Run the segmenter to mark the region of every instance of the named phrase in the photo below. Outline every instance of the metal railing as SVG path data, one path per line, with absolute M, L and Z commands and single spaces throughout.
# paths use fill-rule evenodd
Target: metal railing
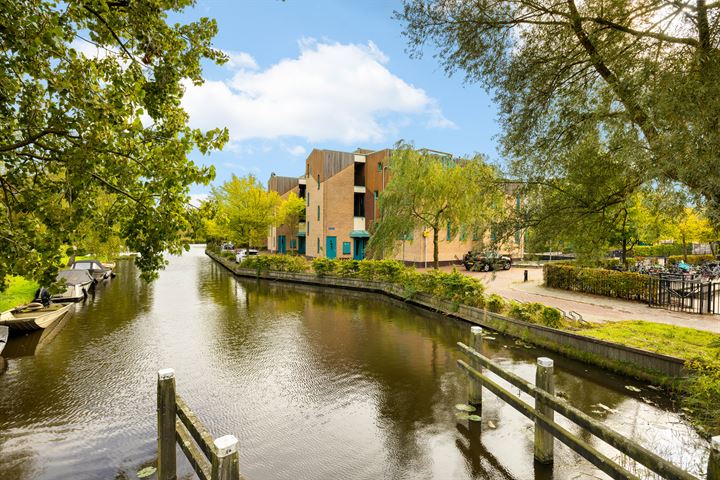
M 649 305 L 665 308 L 669 310 L 703 314 L 715 314 L 720 313 L 720 286 L 718 282 L 696 279 L 690 279 L 681 275 L 661 275 L 649 278 L 648 289 L 651 293 L 648 299 Z
M 558 413 L 593 435 L 663 478 L 674 480 L 698 480 L 696 477 L 635 442 L 616 432 L 554 395 L 553 360 L 545 357 L 538 358 L 535 385 L 504 369 L 490 359 L 482 355 L 482 327 L 472 326 L 471 331 L 471 347 L 459 342 L 458 346 L 468 357 L 470 363 L 458 359 L 458 364 L 468 375 L 468 402 L 481 412 L 482 406 L 482 388 L 487 389 L 535 423 L 535 439 L 534 456 L 536 461 L 543 463 L 552 463 L 554 438 L 559 440 L 612 478 L 622 480 L 640 478 L 599 451 L 586 441 L 573 434 L 555 422 L 554 413 Z M 720 480 L 720 436 L 712 438 L 706 480 Z M 520 390 L 535 398 L 535 407 L 531 406 L 484 374 L 483 369 L 488 370 Z
M 176 441 L 197 475 L 202 480 L 240 480 L 238 442 L 236 436 L 228 435 L 214 439 L 208 431 L 184 401 L 175 391 L 175 373 L 173 369 L 163 369 L 158 371 L 157 397 L 157 423 L 158 439 L 157 480 L 176 480 Z

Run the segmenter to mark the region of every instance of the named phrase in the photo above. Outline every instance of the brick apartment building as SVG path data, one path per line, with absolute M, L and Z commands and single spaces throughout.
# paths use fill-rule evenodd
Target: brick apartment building
M 285 225 L 271 229 L 267 247 L 273 252 L 282 253 L 293 251 L 311 258 L 319 257 L 357 259 L 365 259 L 365 250 L 374 226 L 379 216 L 378 197 L 389 181 L 388 161 L 391 153 L 390 149 L 375 151 L 359 149 L 352 153 L 339 151 L 314 149 L 306 160 L 305 174 L 300 178 L 271 176 L 268 188 L 277 191 L 284 199 L 292 192 L 305 197 L 306 205 L 305 222 L 301 222 L 295 232 Z M 409 264 L 423 266 L 432 262 L 433 240 L 428 231 L 418 229 L 403 240 L 399 240 L 398 251 L 395 258 Z M 446 235 L 441 235 L 439 242 L 439 261 L 444 264 L 456 262 L 477 243 L 478 239 L 461 232 L 453 234 L 449 228 Z M 517 258 L 522 255 L 524 236 L 518 234 L 513 241 L 501 245 L 501 252 Z

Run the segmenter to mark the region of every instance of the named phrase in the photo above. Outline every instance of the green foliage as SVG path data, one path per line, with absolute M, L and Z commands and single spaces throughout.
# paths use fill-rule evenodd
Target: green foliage
M 683 255 L 686 253 L 691 253 L 688 246 L 684 251 L 682 244 L 657 244 L 659 245 L 640 246 L 636 246 L 631 250 L 635 256 L 644 257 L 666 257 L 670 256 Z
M 276 225 L 285 225 L 289 227 L 291 231 L 296 231 L 299 222 L 301 218 L 304 218 L 306 206 L 304 198 L 300 198 L 293 192 L 291 192 L 286 199 L 282 199 L 277 212 Z
M 321 277 L 332 274 L 334 271 L 338 261 L 320 257 L 313 259 L 312 264 L 312 268 L 316 275 Z
M 214 188 L 212 194 L 212 200 L 216 206 L 215 215 L 208 224 L 209 231 L 214 238 L 234 241 L 238 244 L 250 247 L 264 245 L 269 227 L 277 222 L 277 211 L 282 202 L 277 192 L 266 190 L 260 182 L 252 175 L 240 178 L 234 175 L 219 188 Z
M 503 314 L 508 307 L 507 303 L 504 298 L 496 294 L 491 294 L 486 300 L 486 308 L 490 311 L 494 313 Z
M 243 259 L 239 266 L 242 268 L 253 269 L 259 273 L 265 271 L 300 272 L 305 272 L 309 270 L 310 266 L 309 262 L 302 257 L 286 255 L 252 255 Z
M 502 132 L 502 153 L 528 174 L 524 179 L 542 181 L 564 177 L 573 166 L 564 160 L 594 134 L 600 143 L 597 168 L 626 175 L 631 191 L 633 181 L 643 184 L 656 180 L 683 183 L 698 197 L 705 197 L 717 213 L 720 207 L 720 131 L 717 127 L 717 113 L 720 109 L 720 57 L 717 50 L 720 29 L 714 28 L 718 5 L 702 2 L 680 13 L 672 11 L 672 1 L 665 4 L 650 1 L 580 2 L 573 0 L 551 4 L 526 0 L 499 2 L 450 2 L 443 0 L 406 0 L 397 17 L 403 22 L 412 53 L 421 54 L 425 47 L 431 48 L 447 72 L 464 71 L 469 81 L 480 81 L 495 93 Z M 613 190 L 606 190 L 601 203 L 587 204 L 587 212 L 600 211 L 626 199 L 620 190 L 613 199 Z
M 553 328 L 561 329 L 565 327 L 564 317 L 561 311 L 555 308 L 549 307 L 544 307 L 542 311 L 542 316 L 541 323 L 546 326 Z
M 449 156 L 415 149 L 411 144 L 399 143 L 394 148 L 389 164 L 392 171 L 392 179 L 379 197 L 380 219 L 368 245 L 368 253 L 375 257 L 388 256 L 399 248 L 399 239 L 418 229 L 432 229 L 434 243 L 433 260 L 434 268 L 438 268 L 438 249 L 441 230 L 446 229 L 448 224 L 457 229 L 461 226 L 470 231 L 485 231 L 488 227 L 491 217 L 499 214 L 494 207 L 503 194 L 497 183 L 497 173 L 481 155 L 467 159 L 456 159 Z
M 477 279 L 464 275 L 454 269 L 451 273 L 434 270 L 422 273 L 418 273 L 410 271 L 406 274 L 404 281 L 405 285 L 409 285 L 414 291 L 430 294 L 444 300 L 450 301 L 457 304 L 462 304 L 481 308 L 485 305 L 484 292 L 484 285 Z
M 357 277 L 359 272 L 359 261 L 355 260 L 342 259 L 336 261 L 334 270 L 334 274 L 341 277 Z
M 549 287 L 588 293 L 631 300 L 638 300 L 645 299 L 648 292 L 649 277 L 638 273 L 615 271 L 597 268 L 587 268 L 564 264 L 545 264 L 544 269 L 545 285 Z
M 20 277 L 15 276 L 7 277 L 7 288 L 2 292 L 0 292 L 0 312 L 5 311 L 19 305 L 28 303 L 33 300 L 35 292 L 39 287 L 36 282 Z
M 235 257 L 235 253 L 232 251 L 222 251 L 221 250 L 220 255 L 225 258 L 234 259 Z
M 183 9 L 192 3 L 188 0 L 51 2 L 47 0 L 31 2 L 8 0 L 0 10 L 4 59 L 0 71 L 0 139 L 0 187 L 4 193 L 0 198 L 0 285 L 5 275 L 20 274 L 49 285 L 55 278 L 63 247 L 84 240 L 75 235 L 84 224 L 91 224 L 100 239 L 116 235 L 129 250 L 141 253 L 135 262 L 148 280 L 165 264 L 163 253 L 179 254 L 184 248 L 181 233 L 189 228 L 189 185 L 206 184 L 214 177 L 214 168 L 195 165 L 187 156 L 194 151 L 204 154 L 223 146 L 229 136 L 225 130 L 191 130 L 181 102 L 186 83 L 200 84 L 203 80 L 201 62 L 207 59 L 222 64 L 227 58 L 210 44 L 218 29 L 214 21 L 206 18 L 181 23 Z M 107 194 L 113 201 L 105 208 L 96 210 L 97 200 Z

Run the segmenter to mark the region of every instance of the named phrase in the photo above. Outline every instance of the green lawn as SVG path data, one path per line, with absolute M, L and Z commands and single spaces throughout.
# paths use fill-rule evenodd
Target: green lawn
M 712 363 L 719 362 L 718 355 L 720 351 L 720 335 L 690 328 L 642 321 L 624 321 L 620 322 L 610 322 L 575 332 L 583 335 L 614 342 L 655 352 L 690 360 L 701 358 Z
M 27 303 L 33 300 L 34 295 L 39 285 L 33 281 L 29 281 L 21 277 L 11 276 L 8 280 L 9 286 L 4 292 L 0 292 L 0 312 L 7 310 L 21 304 Z

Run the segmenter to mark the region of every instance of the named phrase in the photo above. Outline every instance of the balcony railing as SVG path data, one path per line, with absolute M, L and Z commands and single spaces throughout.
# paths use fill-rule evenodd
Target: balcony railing
M 298 225 L 298 233 L 306 233 L 306 222 L 299 222 Z
M 365 217 L 360 217 L 356 216 L 354 217 L 353 226 L 353 230 L 358 231 L 362 231 L 366 230 L 366 226 Z

